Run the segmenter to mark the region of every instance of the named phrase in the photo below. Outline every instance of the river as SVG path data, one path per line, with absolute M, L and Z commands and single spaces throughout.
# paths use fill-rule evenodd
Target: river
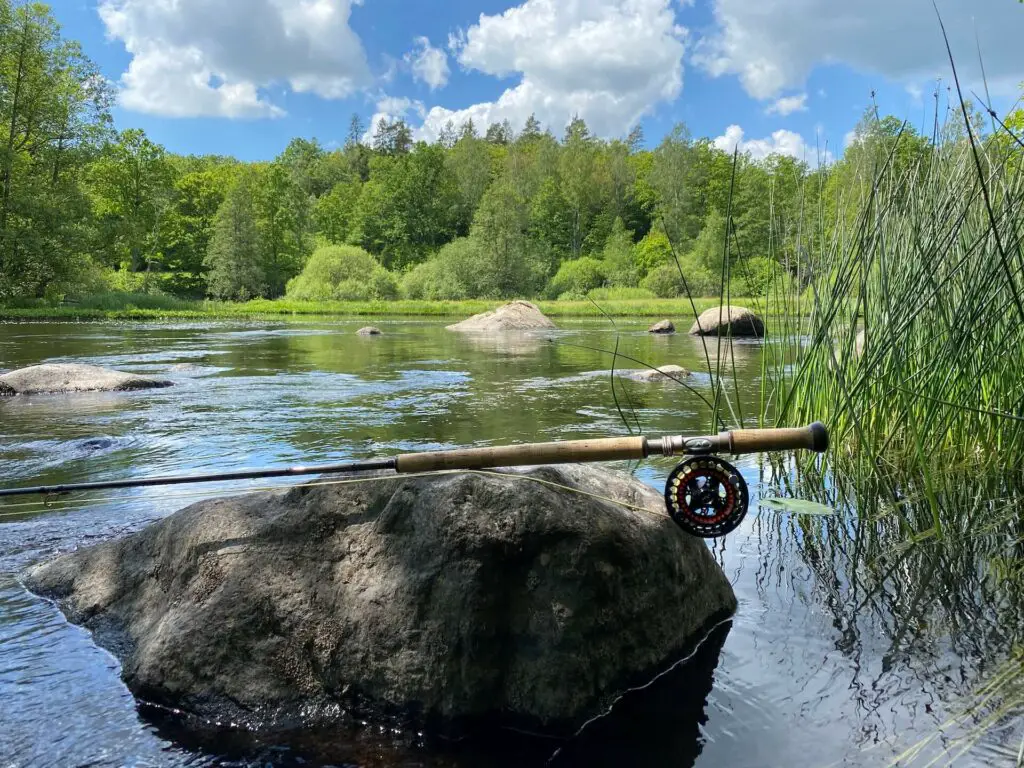
M 176 386 L 147 392 L 0 398 L 0 487 L 373 457 L 416 450 L 626 434 L 607 376 L 617 332 L 605 321 L 564 321 L 550 338 L 475 338 L 448 332 L 440 320 L 374 319 L 385 335 L 364 339 L 353 332 L 365 322 L 331 318 L 267 321 L 0 324 L 0 370 L 47 362 L 82 362 L 169 377 Z M 956 764 L 1012 766 L 1024 731 L 1020 723 L 1002 723 L 960 754 L 961 728 L 943 728 L 1007 654 L 1005 618 L 980 586 L 931 579 L 935 588 L 908 608 L 905 591 L 914 574 L 890 573 L 869 583 L 853 546 L 857 527 L 851 518 L 803 518 L 757 508 L 758 497 L 779 491 L 757 456 L 738 462 L 752 490 L 751 513 L 737 532 L 709 544 L 737 592 L 739 612 L 695 654 L 645 692 L 630 694 L 606 721 L 595 722 L 551 764 L 750 766 L 888 765 L 924 739 L 924 745 L 898 765 Z M 195 500 L 261 484 L 95 493 L 66 508 L 45 510 L 0 504 L 0 766 L 405 765 L 530 764 L 538 755 L 481 756 L 417 736 L 357 725 L 332 732 L 250 738 L 243 734 L 195 732 L 170 714 L 137 703 L 120 681 L 118 663 L 49 603 L 24 591 L 17 577 L 28 565 L 61 552 L 135 530 Z M 698 397 L 678 384 L 631 384 L 617 395 L 626 418 L 649 434 L 707 433 L 709 413 Z M 708 370 L 703 345 L 689 336 L 653 337 L 638 323 L 619 323 L 620 352 L 648 363 Z M 727 357 L 711 341 L 711 364 L 723 356 L 738 416 L 757 412 L 762 347 L 738 341 Z M 640 479 L 660 488 L 672 463 L 658 459 L 635 468 Z M 827 526 L 832 547 L 809 547 L 808 526 Z M 951 594 L 970 609 L 962 622 L 943 608 Z M 711 376 L 697 372 L 690 380 L 695 391 L 710 394 Z M 620 358 L 618 367 L 640 367 Z

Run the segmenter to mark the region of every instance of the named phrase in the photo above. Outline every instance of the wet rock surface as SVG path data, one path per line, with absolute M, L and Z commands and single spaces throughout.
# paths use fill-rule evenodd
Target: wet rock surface
M 19 369 L 0 376 L 0 395 L 20 394 L 25 395 L 60 393 L 128 391 L 172 386 L 171 381 L 93 366 L 78 364 L 44 364 Z
M 127 537 L 77 551 L 32 569 L 25 578 L 30 590 L 57 599 L 64 613 L 122 661 L 122 676 L 136 696 L 220 720 L 294 722 L 310 711 L 357 708 L 374 716 L 397 712 L 438 729 L 484 721 L 526 726 L 544 733 L 567 735 L 601 711 L 625 688 L 645 681 L 694 641 L 711 621 L 736 610 L 731 586 L 704 543 L 683 533 L 665 516 L 661 494 L 627 475 L 587 466 L 568 465 L 488 474 L 463 473 L 414 478 L 376 476 L 362 483 L 256 494 L 196 504 Z M 578 490 L 618 500 L 620 504 L 578 494 Z

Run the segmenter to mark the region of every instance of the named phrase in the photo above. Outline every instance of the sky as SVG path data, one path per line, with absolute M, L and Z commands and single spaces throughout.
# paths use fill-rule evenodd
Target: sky
M 405 118 L 419 139 L 433 140 L 450 119 L 456 126 L 471 118 L 479 129 L 507 118 L 518 131 L 532 113 L 559 137 L 574 114 L 583 118 L 594 133 L 606 138 L 623 137 L 640 124 L 647 146 L 654 146 L 678 124 L 730 151 L 736 146 L 758 157 L 780 151 L 815 164 L 840 155 L 862 113 L 874 100 L 880 110 L 931 130 L 937 92 L 944 113 L 953 78 L 938 19 L 945 24 L 966 96 L 975 93 L 1002 115 L 1015 106 L 1024 80 L 1024 7 L 1015 0 L 934 0 L 905 0 L 498 0 L 50 0 L 66 37 L 77 39 L 119 93 L 114 117 L 118 129 L 141 128 L 154 140 L 176 153 L 233 155 L 244 160 L 272 159 L 295 137 L 316 138 L 328 148 L 343 144 L 354 112 L 370 127 L 382 116 Z

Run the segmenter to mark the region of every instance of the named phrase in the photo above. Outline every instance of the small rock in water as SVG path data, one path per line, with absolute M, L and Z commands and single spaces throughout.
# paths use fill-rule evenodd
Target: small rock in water
M 120 657 L 125 683 L 138 696 L 216 719 L 251 723 L 254 712 L 277 711 L 278 720 L 253 727 L 303 722 L 303 713 L 333 705 L 354 706 L 356 716 L 408 712 L 439 730 L 495 721 L 554 735 L 570 735 L 609 706 L 623 690 L 647 681 L 700 637 L 709 623 L 736 610 L 734 590 L 704 542 L 685 533 L 666 516 L 662 494 L 628 475 L 587 465 L 563 465 L 479 474 L 463 473 L 410 477 L 365 473 L 356 484 L 299 488 L 199 502 L 123 539 L 83 548 L 29 571 L 26 584 L 35 592 L 56 598 L 67 617 L 93 630 L 96 641 Z
M 677 365 L 662 366 L 656 370 L 652 369 L 642 369 L 636 370 L 626 369 L 615 372 L 619 375 L 637 382 L 665 382 L 688 377 L 692 374 L 689 370 Z
M 92 438 L 84 440 L 79 445 L 84 449 L 92 451 L 97 450 L 104 450 L 114 446 L 114 440 L 110 438 Z
M 490 312 L 481 313 L 454 325 L 448 326 L 446 330 L 476 332 L 517 331 L 556 328 L 555 324 L 541 312 L 539 308 L 534 303 L 519 300 L 510 303 Z
M 12 396 L 18 393 L 14 390 L 11 386 L 7 384 L 0 380 L 0 397 Z
M 362 336 L 375 336 L 382 335 L 382 331 L 378 328 L 373 326 L 369 326 L 360 329 L 357 331 L 357 335 Z
M 757 315 L 747 308 L 738 306 L 720 306 L 708 310 L 701 314 L 690 329 L 690 335 L 707 336 L 755 337 L 762 338 L 766 335 L 764 323 Z
M 649 333 L 656 334 L 673 334 L 677 331 L 672 321 L 665 319 L 651 326 L 648 330 Z
M 0 377 L 0 388 L 6 387 L 16 394 L 27 395 L 57 393 L 108 391 L 125 391 L 173 386 L 170 381 L 108 369 L 96 366 L 77 364 L 43 364 L 13 371 Z

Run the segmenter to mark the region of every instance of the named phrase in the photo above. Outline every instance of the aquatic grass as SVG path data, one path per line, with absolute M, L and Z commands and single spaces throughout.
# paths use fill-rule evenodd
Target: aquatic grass
M 1024 268 L 1021 243 L 1024 178 L 1007 160 L 1010 155 L 997 141 L 978 146 L 964 139 L 936 144 L 916 168 L 902 172 L 892 164 L 898 136 L 888 157 L 875 172 L 863 199 L 849 202 L 858 207 L 852 228 L 830 225 L 818 213 L 817 251 L 809 251 L 811 311 L 804 312 L 805 295 L 782 283 L 774 288 L 781 330 L 766 349 L 761 419 L 794 425 L 818 418 L 826 420 L 834 436 L 833 462 L 850 472 L 865 473 L 885 464 L 913 469 L 966 461 L 991 470 L 1018 468 L 1024 455 L 1024 424 L 1019 417 L 1024 398 L 1024 370 L 1013 354 L 1024 342 L 1024 317 L 1018 314 Z M 992 211 L 983 201 L 986 188 Z M 1009 248 L 1006 261 L 998 255 Z

